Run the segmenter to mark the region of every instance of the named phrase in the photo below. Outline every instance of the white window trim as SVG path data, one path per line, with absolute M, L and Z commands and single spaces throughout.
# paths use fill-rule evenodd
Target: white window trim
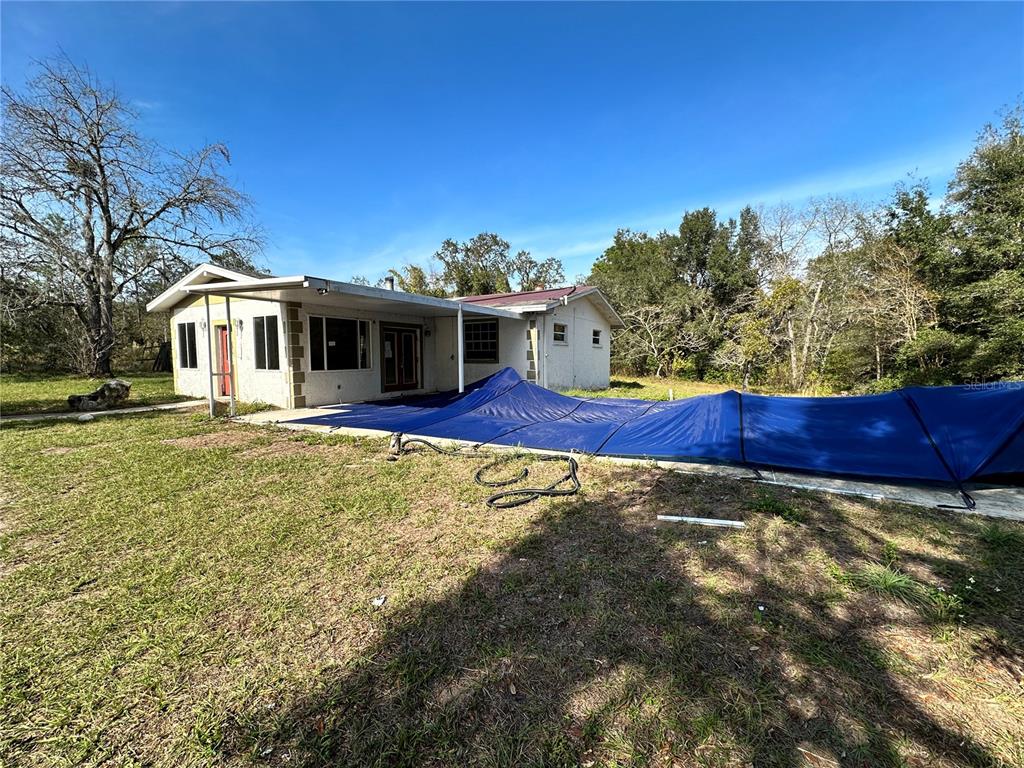
M 285 347 L 282 336 L 283 332 L 283 323 L 281 317 L 275 314 L 269 314 L 265 315 L 253 315 L 251 319 L 252 325 L 253 349 L 252 368 L 255 373 L 259 375 L 266 374 L 280 374 L 285 368 L 283 364 L 285 357 L 284 353 Z M 256 323 L 257 318 L 264 318 L 264 328 L 266 328 L 266 318 L 272 317 L 276 319 L 275 325 L 277 329 L 278 343 L 278 366 L 275 368 L 259 368 L 256 363 L 258 358 L 255 353 Z M 264 346 L 265 360 L 267 356 L 266 335 L 265 333 Z M 240 351 L 244 350 L 244 345 L 239 343 Z
M 179 347 L 176 361 L 178 369 L 188 371 L 199 370 L 199 350 L 198 323 L 195 321 L 185 320 L 177 321 L 176 330 L 175 328 L 177 345 Z M 185 365 L 182 361 L 188 354 L 188 331 L 187 326 L 193 325 L 193 335 L 195 350 L 195 357 L 192 361 L 192 365 Z M 181 347 L 181 332 L 179 328 L 185 326 L 185 346 L 183 350 Z
M 308 373 L 317 375 L 324 374 L 355 373 L 374 370 L 375 357 L 373 353 L 373 322 L 370 318 L 306 313 L 306 330 L 305 337 L 307 350 L 306 355 L 306 366 Z M 315 318 L 345 320 L 367 323 L 367 367 L 332 369 L 326 368 L 326 352 L 327 348 L 326 325 L 324 326 L 323 349 L 323 369 L 315 371 L 312 367 L 311 320 Z M 356 342 L 358 346 L 359 333 L 357 325 Z M 359 350 L 357 345 L 357 359 Z
M 569 346 L 569 325 L 565 323 L 552 322 L 552 344 L 560 346 Z M 554 335 L 559 332 L 555 329 L 560 325 L 563 329 L 562 333 L 564 338 L 562 340 L 558 340 Z
M 463 358 L 466 364 L 487 365 L 491 365 L 499 363 L 501 350 L 500 345 L 501 334 L 500 325 L 497 318 L 481 318 L 479 319 L 465 319 L 463 322 Z M 465 331 L 467 326 L 485 324 L 489 324 L 493 323 L 495 331 L 495 353 L 493 359 L 482 360 L 478 359 L 470 359 L 466 354 L 465 344 L 469 341 Z
M 591 346 L 595 349 L 599 349 L 603 348 L 603 339 L 605 332 L 603 329 L 592 329 L 592 342 Z M 599 333 L 598 339 L 599 339 L 596 343 L 593 341 L 593 337 L 594 333 Z

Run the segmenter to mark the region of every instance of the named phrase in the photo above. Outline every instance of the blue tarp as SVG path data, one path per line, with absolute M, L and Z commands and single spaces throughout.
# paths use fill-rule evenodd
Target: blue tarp
M 734 391 L 668 402 L 563 396 L 523 380 L 513 369 L 507 368 L 468 387 L 466 391 L 321 409 L 322 413 L 292 422 L 383 430 L 446 439 L 634 458 L 714 462 L 864 477 L 963 483 L 993 477 L 1024 479 L 1024 386 L 1000 385 L 912 388 L 879 395 L 819 398 L 742 395 Z

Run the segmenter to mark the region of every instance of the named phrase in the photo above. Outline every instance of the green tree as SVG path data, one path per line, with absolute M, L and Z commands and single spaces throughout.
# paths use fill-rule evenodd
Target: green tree
M 513 290 L 512 280 L 516 281 L 515 290 L 523 290 L 550 287 L 564 280 L 564 272 L 561 262 L 554 258 L 538 261 L 523 249 L 512 256 L 509 242 L 494 233 L 480 233 L 465 243 L 450 239 L 444 241 L 434 257 L 442 266 L 436 281 L 428 280 L 426 284 L 431 290 L 438 288 L 448 295 L 461 296 L 508 292 Z
M 985 126 L 972 153 L 958 168 L 947 194 L 951 219 L 948 256 L 941 261 L 941 269 L 932 270 L 940 296 L 939 307 L 941 327 L 969 342 L 974 348 L 961 370 L 964 378 L 987 378 L 1024 375 L 1024 131 L 1022 127 L 1022 107 L 1006 113 L 1000 126 Z
M 687 321 L 677 288 L 676 271 L 665 234 L 654 239 L 645 233 L 634 233 L 628 230 L 618 230 L 613 243 L 594 264 L 587 282 L 601 289 L 618 309 L 626 322 L 626 328 L 615 335 L 612 347 L 614 366 L 641 374 L 651 372 L 661 373 L 668 369 L 681 346 L 681 328 Z
M 401 271 L 393 269 L 388 269 L 388 274 L 394 278 L 399 289 L 405 292 L 438 297 L 444 297 L 446 293 L 437 276 L 417 265 L 410 264 L 403 267 Z
M 509 260 L 509 276 L 517 280 L 516 289 L 522 291 L 537 290 L 559 286 L 565 280 L 563 264 L 556 258 L 551 257 L 542 261 L 535 260 L 528 251 L 520 250 Z

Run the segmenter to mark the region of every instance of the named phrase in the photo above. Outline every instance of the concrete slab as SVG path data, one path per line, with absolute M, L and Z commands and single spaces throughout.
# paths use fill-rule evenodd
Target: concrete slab
M 867 481 L 770 470 L 761 472 L 761 479 L 756 478 L 750 469 L 735 466 L 667 461 L 653 461 L 629 458 L 586 456 L 591 460 L 630 466 L 657 466 L 662 469 L 687 473 L 730 477 L 760 485 L 776 485 L 834 494 L 893 501 L 947 511 L 1024 521 L 1024 488 L 1015 487 L 970 485 L 966 488 L 976 502 L 975 510 L 967 510 L 956 490 L 940 486 Z M 321 415 L 324 411 L 314 408 L 262 412 L 237 417 L 236 421 L 260 425 L 271 425 L 291 429 L 368 438 L 387 439 L 391 433 L 380 430 L 358 429 L 311 424 L 295 424 L 291 420 Z M 490 451 L 510 450 L 553 455 L 559 452 L 503 446 L 487 446 Z M 476 445 L 469 442 L 422 437 L 427 440 L 449 445 Z M 404 435 L 410 438 L 420 436 Z
M 74 420 L 87 413 L 95 417 L 126 415 L 158 411 L 185 409 L 208 405 L 206 400 L 193 400 L 189 401 L 115 409 L 100 411 L 27 414 L 6 415 L 0 416 L 0 423 L 15 422 L 63 420 Z

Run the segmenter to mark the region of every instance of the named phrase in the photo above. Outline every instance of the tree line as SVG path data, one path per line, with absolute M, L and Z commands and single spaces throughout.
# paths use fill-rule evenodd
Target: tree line
M 899 185 L 888 202 L 873 207 L 831 196 L 799 206 L 745 207 L 736 219 L 721 220 L 710 207 L 684 213 L 678 231 L 651 234 L 620 229 L 611 245 L 595 263 L 588 279 L 612 298 L 627 326 L 613 338 L 613 363 L 619 370 L 636 374 L 671 375 L 769 386 L 791 390 L 879 391 L 905 385 L 974 382 L 1024 376 L 1024 142 L 1020 107 L 1005 114 L 1001 124 L 984 128 L 971 155 L 960 164 L 942 199 L 933 201 L 926 183 Z

